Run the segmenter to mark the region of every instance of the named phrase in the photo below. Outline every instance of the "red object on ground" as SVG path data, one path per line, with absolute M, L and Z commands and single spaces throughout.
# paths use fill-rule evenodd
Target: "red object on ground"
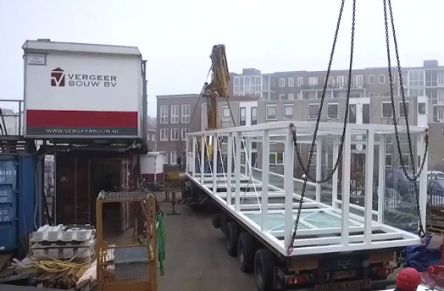
M 415 291 L 420 283 L 421 283 L 421 277 L 418 271 L 417 271 L 413 268 L 403 268 L 405 269 L 401 270 L 397 277 L 396 282 L 396 286 L 398 290 L 407 291 Z
M 441 246 L 441 265 L 444 265 L 444 239 L 443 237 L 443 242 Z
M 437 265 L 435 266 L 430 266 L 428 270 L 428 274 L 431 279 L 433 280 L 434 284 L 441 287 L 444 286 L 444 266 L 442 265 Z

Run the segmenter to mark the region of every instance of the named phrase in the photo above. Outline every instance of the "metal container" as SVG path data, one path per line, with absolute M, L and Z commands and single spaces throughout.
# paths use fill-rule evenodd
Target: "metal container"
M 115 269 L 116 279 L 121 280 L 128 280 L 140 278 L 146 278 L 149 273 L 149 265 L 148 258 L 149 256 L 147 247 L 123 247 L 121 248 L 116 248 L 114 252 L 115 258 Z
M 37 209 L 35 208 L 36 204 L 36 192 L 35 181 L 37 170 L 37 155 L 33 154 L 22 154 L 12 155 L 0 155 L 0 251 L 12 251 L 17 249 L 21 246 L 28 246 L 27 242 L 28 234 L 33 231 L 36 223 Z
M 25 137 L 51 138 L 114 139 L 144 139 L 145 133 L 146 97 L 145 63 L 137 47 L 74 43 L 54 42 L 47 40 L 28 40 L 23 44 L 24 56 L 25 103 L 24 132 Z

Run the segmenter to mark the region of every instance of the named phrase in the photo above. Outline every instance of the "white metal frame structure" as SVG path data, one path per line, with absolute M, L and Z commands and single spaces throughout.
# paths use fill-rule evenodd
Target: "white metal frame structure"
M 302 181 L 294 177 L 294 169 L 298 166 L 290 127 L 292 123 L 296 128 L 298 146 L 309 146 L 313 137 L 314 122 L 287 122 L 283 121 L 240 127 L 190 133 L 187 136 L 187 175 L 190 180 L 209 195 L 239 222 L 284 256 L 293 256 L 350 251 L 390 248 L 397 248 L 421 243 L 419 237 L 415 234 L 390 225 L 385 218 L 385 166 L 386 136 L 393 135 L 393 126 L 378 124 L 348 124 L 346 132 L 341 165 L 335 173 L 327 188 L 323 185 L 309 183 L 306 196 L 304 200 L 296 239 L 292 242 L 292 234 L 299 201 Z M 333 157 L 326 160 L 336 160 L 343 124 L 335 123 L 320 123 L 316 148 L 316 157 L 312 164 L 317 180 L 323 176 L 322 166 L 328 155 Z M 362 205 L 357 205 L 351 197 L 350 188 L 339 185 L 351 185 L 351 165 L 352 155 L 357 151 L 363 152 L 365 156 L 365 193 L 373 193 L 361 196 Z M 269 165 L 269 152 L 278 143 L 283 149 L 285 159 L 282 174 L 274 172 Z M 425 144 L 426 127 L 410 127 L 415 150 L 422 155 Z M 421 216 L 425 222 L 427 161 L 419 179 Z M 255 162 L 252 156 L 253 143 L 257 152 Z M 399 130 L 401 135 L 406 133 L 405 128 L 400 125 Z M 325 172 L 331 172 L 331 165 L 323 168 L 327 168 Z M 292 243 L 293 249 L 289 253 L 288 248 Z

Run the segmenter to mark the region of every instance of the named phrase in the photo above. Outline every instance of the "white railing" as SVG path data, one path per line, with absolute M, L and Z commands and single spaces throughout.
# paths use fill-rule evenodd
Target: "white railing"
M 313 197 L 303 199 L 302 217 L 296 240 L 292 241 L 295 216 L 298 210 L 299 191 L 295 191 L 295 185 L 300 185 L 304 181 L 294 177 L 294 171 L 297 161 L 294 157 L 295 147 L 289 122 L 275 122 L 239 128 L 222 129 L 192 133 L 188 133 L 187 151 L 190 157 L 187 161 L 188 176 L 230 212 L 283 254 L 287 254 L 288 247 L 292 246 L 296 248 L 291 255 L 387 247 L 396 247 L 416 243 L 420 240 L 414 235 L 388 225 L 384 207 L 385 195 L 385 136 L 393 135 L 393 126 L 369 124 L 362 125 L 350 124 L 346 131 L 341 164 L 341 192 L 339 198 L 339 170 L 334 173 L 331 184 L 331 191 L 323 192 L 321 185 L 310 182 L 306 183 Z M 339 138 L 342 131 L 341 124 L 331 123 L 321 123 L 316 146 L 318 152 L 312 166 L 316 173 L 316 180 L 321 179 L 321 158 L 326 154 L 336 159 L 339 148 Z M 365 173 L 363 206 L 350 203 L 350 188 L 343 185 L 350 185 L 352 148 L 358 144 L 365 144 L 365 161 L 362 166 Z M 280 174 L 270 171 L 269 153 L 272 146 L 284 147 L 284 173 Z M 295 126 L 300 143 L 310 143 L 314 124 L 310 122 L 296 122 Z M 420 205 L 422 218 L 425 222 L 426 190 L 426 178 L 427 164 L 420 178 Z M 418 137 L 414 139 L 419 155 L 424 148 L 425 129 L 420 127 L 411 127 L 411 132 Z M 332 221 L 326 221 L 324 226 L 314 225 L 310 220 L 319 215 L 323 212 Z M 378 177 L 376 210 L 373 209 L 373 200 L 374 176 Z M 257 163 L 252 162 L 252 142 L 257 143 L 256 152 Z M 316 238 L 303 238 L 308 232 L 312 235 L 331 234 L 331 236 Z M 269 228 L 268 224 L 276 220 L 277 214 L 281 222 Z M 327 203 L 320 200 L 326 195 L 332 195 Z M 245 164 L 241 163 L 241 154 L 245 155 Z M 404 133 L 405 129 L 400 125 L 399 132 Z M 333 221 L 339 221 L 338 225 L 332 226 Z M 223 138 L 227 143 L 219 142 Z

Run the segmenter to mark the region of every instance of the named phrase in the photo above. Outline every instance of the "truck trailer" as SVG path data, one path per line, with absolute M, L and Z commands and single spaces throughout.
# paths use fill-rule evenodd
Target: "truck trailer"
M 316 290 L 369 290 L 373 288 L 381 289 L 390 282 L 387 278 L 399 264 L 399 251 L 405 247 L 422 243 L 417 233 L 419 218 L 425 222 L 427 171 L 427 160 L 418 180 L 419 200 L 393 195 L 398 190 L 386 188 L 386 151 L 392 146 L 393 126 L 378 124 L 347 124 L 341 162 L 330 181 L 325 184 L 308 183 L 302 205 L 299 224 L 294 226 L 301 199 L 303 180 L 293 175 L 299 166 L 295 157 L 296 146 L 303 154 L 311 144 L 315 122 L 296 122 L 284 121 L 190 133 L 187 137 L 187 179 L 186 196 L 196 204 L 208 200 L 218 208 L 212 223 L 222 230 L 226 238 L 226 250 L 230 256 L 238 256 L 241 270 L 255 273 L 257 289 L 261 291 L 312 288 Z M 343 124 L 320 122 L 312 169 L 317 181 L 329 174 L 338 154 Z M 427 132 L 426 128 L 410 126 L 415 156 L 422 160 Z M 354 155 L 364 156 L 362 167 L 365 181 L 360 192 L 350 190 L 355 183 L 353 176 L 359 170 L 350 165 Z M 270 166 L 270 152 L 283 152 L 283 164 L 280 168 Z M 407 132 L 405 126 L 399 126 L 399 136 L 405 139 Z M 292 130 L 296 130 L 297 144 L 293 138 Z M 420 213 L 414 207 L 419 203 Z

